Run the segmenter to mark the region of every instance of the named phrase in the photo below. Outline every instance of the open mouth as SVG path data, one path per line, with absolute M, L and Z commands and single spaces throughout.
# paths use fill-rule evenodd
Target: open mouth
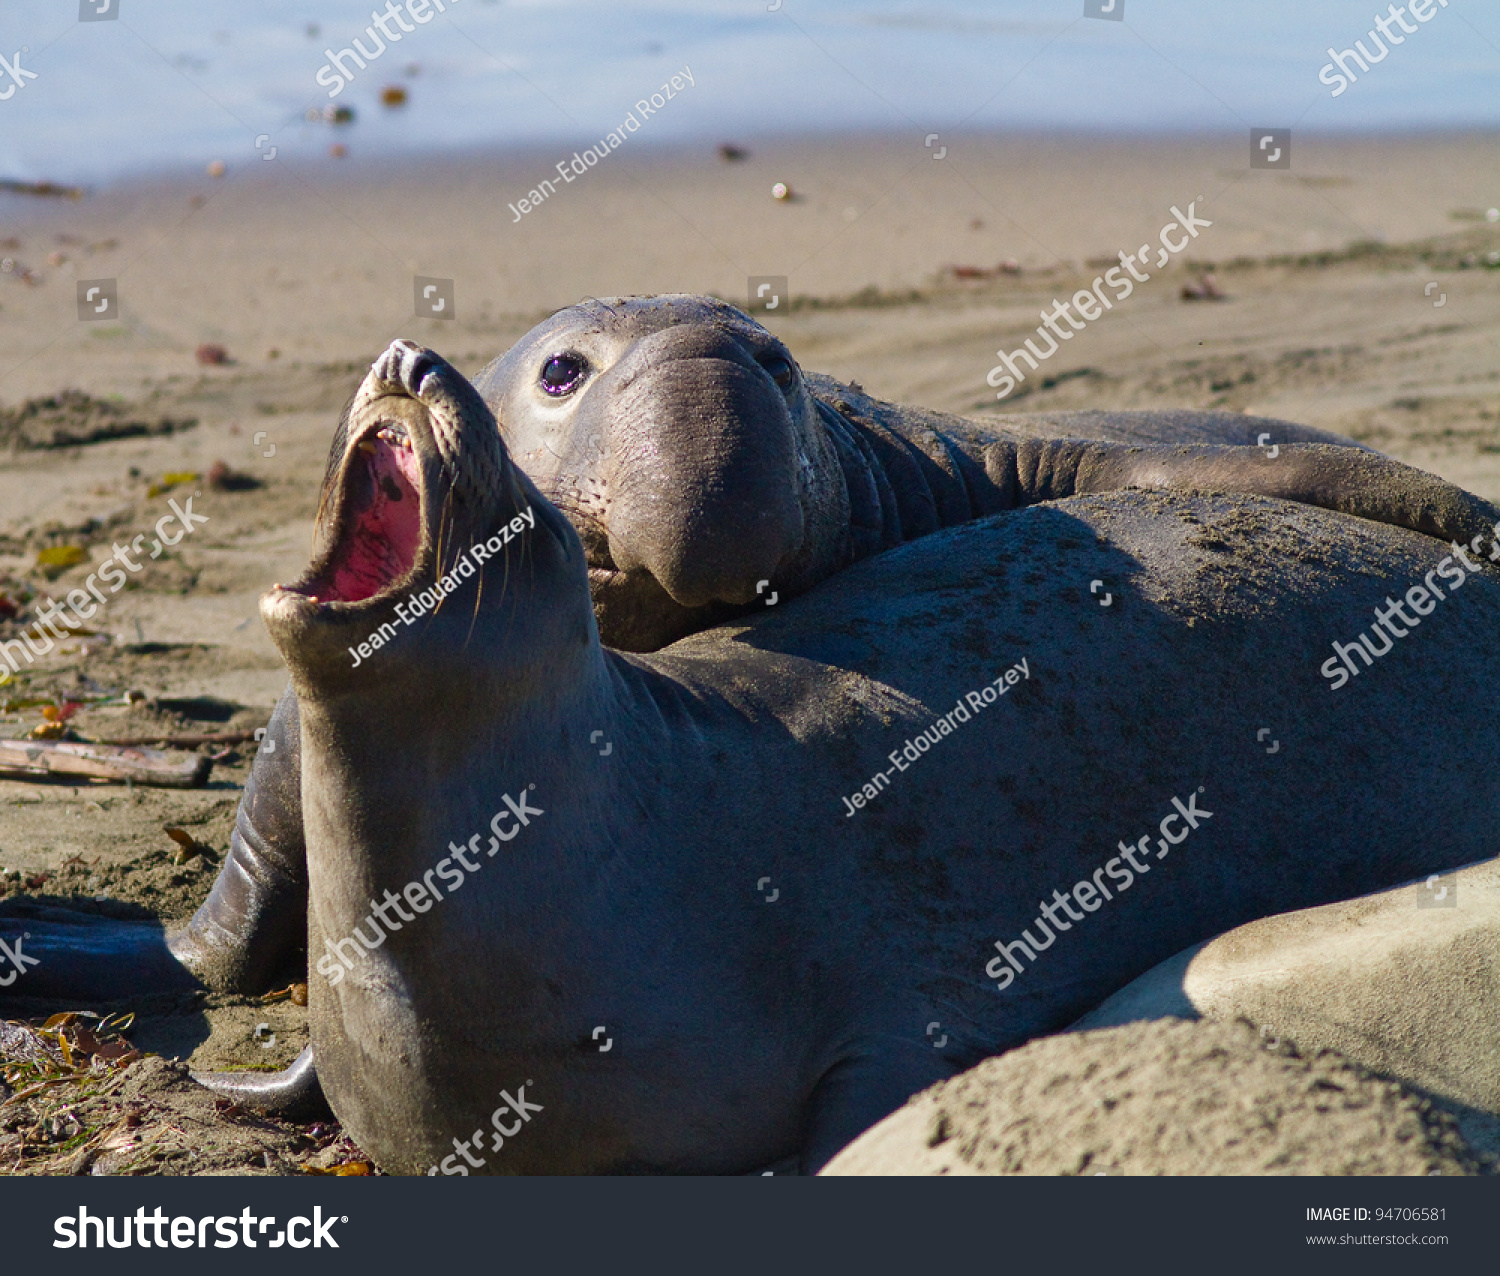
M 357 603 L 376 597 L 413 574 L 422 538 L 421 466 L 406 426 L 385 420 L 367 430 L 349 451 L 340 478 L 336 538 L 326 558 L 304 581 L 289 588 L 316 603 Z

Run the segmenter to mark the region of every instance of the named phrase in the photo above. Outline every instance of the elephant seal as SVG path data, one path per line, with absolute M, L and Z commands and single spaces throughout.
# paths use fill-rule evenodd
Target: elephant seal
M 584 541 L 602 640 L 619 650 L 648 651 L 777 598 L 798 595 L 854 561 L 947 526 L 1047 500 L 1137 485 L 1244 491 L 1327 505 L 1329 497 L 1357 500 L 1346 454 L 1287 449 L 1298 442 L 1360 447 L 1342 436 L 1290 423 L 1221 412 L 1067 412 L 977 420 L 883 402 L 819 374 L 804 374 L 782 341 L 740 311 L 713 298 L 683 294 L 589 301 L 558 312 L 481 371 L 473 382 L 497 417 L 510 452 L 543 493 L 571 519 Z M 1178 450 L 1181 444 L 1238 445 L 1218 454 Z
M 1331 1049 L 1371 1070 L 1419 1087 L 1459 1110 L 1461 1124 L 1470 1113 L 1489 1113 L 1487 1136 L 1472 1140 L 1495 1146 L 1500 1127 L 1500 1023 L 1496 955 L 1500 950 L 1500 860 L 1492 859 L 1384 892 L 1253 921 L 1170 958 L 1117 992 L 1070 1028 L 1073 1032 L 1161 1018 L 1249 1019 L 1272 1041 L 1291 1040 L 1305 1053 Z
M 1500 777 L 1465 764 L 1500 745 L 1488 699 L 1500 673 L 1500 585 L 1416 533 L 1277 499 L 1135 491 L 1076 498 L 942 531 L 851 567 L 788 609 L 695 635 L 654 656 L 622 654 L 600 646 L 580 536 L 510 459 L 492 416 L 469 384 L 434 354 L 399 341 L 378 361 L 355 400 L 329 474 L 324 540 L 305 577 L 264 597 L 261 614 L 289 666 L 298 703 L 308 872 L 311 1030 L 322 1088 L 350 1134 L 390 1172 L 745 1171 L 792 1154 L 812 1170 L 913 1093 L 994 1053 L 1065 1025 L 1174 951 L 1256 917 L 1331 901 L 1478 858 L 1493 842 Z M 1369 674 L 1333 695 L 1317 664 L 1393 587 L 1439 573 L 1443 601 Z M 1263 724 L 1299 724 L 1298 765 L 1266 755 L 1255 734 Z M 416 536 L 373 496 L 389 483 L 419 516 Z M 389 638 L 356 668 L 349 649 L 389 628 Z M 411 624 L 396 609 L 416 593 L 436 600 Z M 1087 582 L 1112 581 L 1115 605 L 1102 609 Z
M 1473 525 L 1477 504 L 1456 488 L 1366 451 L 1342 436 L 1290 423 L 1214 412 L 1067 412 L 980 421 L 885 403 L 819 375 L 801 373 L 783 344 L 735 308 L 702 296 L 664 296 L 591 303 L 559 311 L 476 379 L 528 475 L 573 522 L 588 552 L 596 617 L 604 644 L 639 652 L 761 605 L 756 598 L 789 597 L 860 558 L 965 519 L 1067 496 L 1138 484 L 1241 491 L 1298 500 L 1449 536 Z M 276 708 L 239 807 L 228 857 L 208 901 L 186 927 L 65 923 L 55 914 L 28 917 L 31 948 L 48 959 L 27 984 L 37 995 L 117 997 L 142 989 L 206 985 L 222 991 L 261 991 L 283 975 L 299 977 L 306 911 L 297 702 L 289 691 Z M 803 539 L 779 568 L 766 555 L 797 527 Z M 687 569 L 702 571 L 715 601 L 683 593 Z M 766 513 L 780 510 L 781 531 L 756 530 Z

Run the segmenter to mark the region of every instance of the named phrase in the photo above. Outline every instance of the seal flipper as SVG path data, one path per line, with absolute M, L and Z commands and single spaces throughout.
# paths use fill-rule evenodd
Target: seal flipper
M 21 967 L 0 972 L 0 993 L 33 998 L 84 1001 L 110 1001 L 137 996 L 144 992 L 182 992 L 202 987 L 197 978 L 178 961 L 160 922 L 116 922 L 62 908 L 25 904 L 9 907 L 0 919 L 0 936 Z
M 308 1044 L 289 1067 L 280 1073 L 236 1072 L 191 1073 L 193 1080 L 207 1089 L 249 1110 L 291 1119 L 308 1120 L 333 1116 L 316 1074 L 313 1046 Z
M 239 805 L 229 851 L 209 897 L 188 923 L 167 938 L 177 961 L 212 989 L 223 992 L 257 992 L 306 945 L 307 873 L 301 802 L 300 723 L 295 693 L 288 687 L 274 711 Z

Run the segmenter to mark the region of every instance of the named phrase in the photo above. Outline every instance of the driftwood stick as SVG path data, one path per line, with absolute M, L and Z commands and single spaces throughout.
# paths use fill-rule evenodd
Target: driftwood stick
M 252 731 L 229 732 L 183 735 L 173 735 L 166 732 L 123 738 L 111 739 L 99 743 L 116 746 L 129 747 L 158 744 L 173 747 L 193 748 L 202 745 L 231 745 L 251 742 L 257 738 Z
M 0 778 L 26 778 L 49 774 L 91 777 L 138 783 L 147 786 L 181 788 L 197 787 L 205 781 L 213 765 L 211 759 L 203 755 L 109 745 L 23 739 L 19 740 L 0 740 Z

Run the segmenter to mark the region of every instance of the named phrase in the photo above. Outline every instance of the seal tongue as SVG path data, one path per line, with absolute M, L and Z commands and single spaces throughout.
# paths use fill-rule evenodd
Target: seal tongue
M 345 532 L 318 597 L 323 601 L 357 602 L 370 598 L 411 571 L 421 539 L 421 508 L 418 483 L 418 461 L 409 446 L 394 445 L 382 430 L 381 435 L 357 445 L 366 463 L 351 475 L 351 511 Z

